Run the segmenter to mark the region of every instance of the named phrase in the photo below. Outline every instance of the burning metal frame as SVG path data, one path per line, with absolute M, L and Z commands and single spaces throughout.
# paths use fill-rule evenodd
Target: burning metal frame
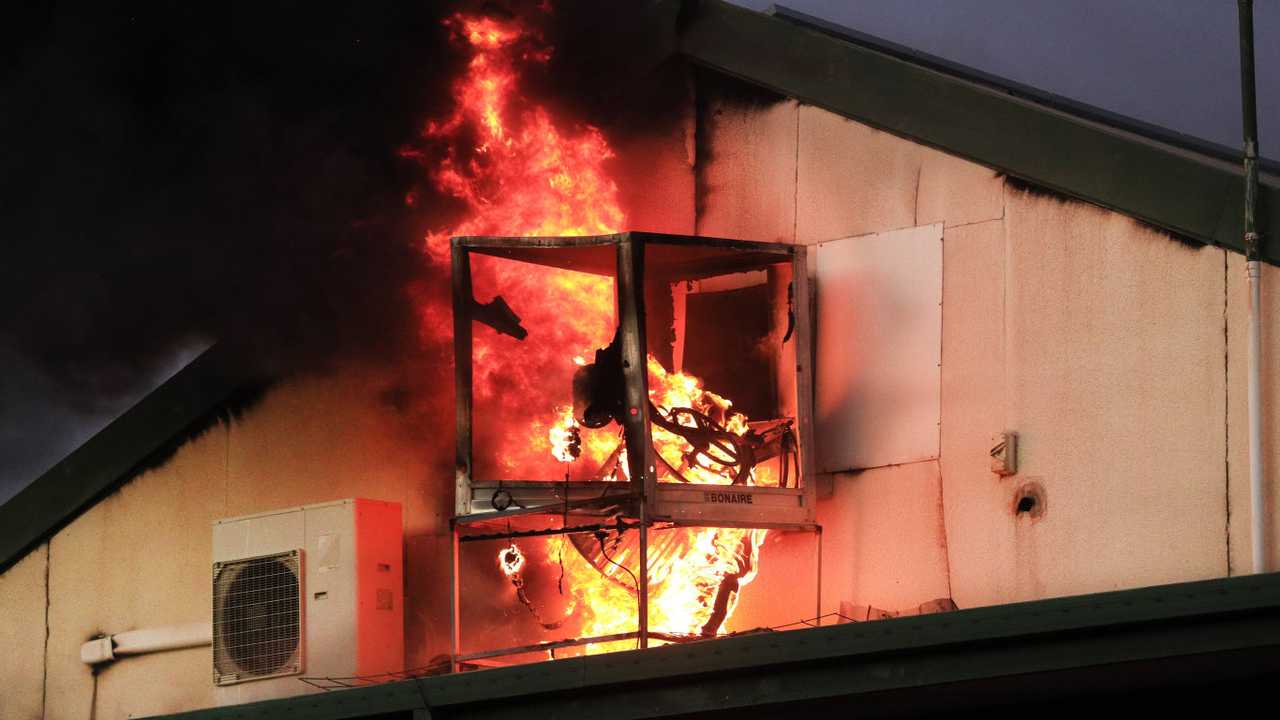
M 811 267 L 803 246 L 687 236 L 630 232 L 608 235 L 573 237 L 455 237 L 452 241 L 452 281 L 456 406 L 455 516 L 452 521 L 451 601 L 451 661 L 454 669 L 471 661 L 633 638 L 642 649 L 652 640 L 671 642 L 687 638 L 649 629 L 649 552 L 651 531 L 678 527 L 771 529 L 813 532 L 819 559 L 817 585 L 820 599 L 821 526 L 816 525 L 812 409 Z M 473 296 L 471 266 L 472 253 L 614 277 L 618 325 L 614 343 L 597 354 L 597 365 L 612 356 L 622 377 L 611 418 L 622 426 L 626 468 L 611 481 L 521 478 L 493 480 L 475 478 L 473 448 L 473 329 L 476 321 L 520 340 L 527 334 L 516 314 L 501 297 L 480 305 Z M 774 487 L 739 482 L 755 461 L 749 450 L 734 460 L 737 439 L 717 444 L 715 433 L 726 434 L 711 420 L 665 416 L 650 402 L 646 324 L 646 273 L 651 287 L 761 270 L 769 273 L 771 293 L 785 298 L 787 331 L 783 342 L 791 342 L 794 363 L 777 362 L 775 381 L 791 383 L 789 394 L 795 432 L 786 424 L 786 441 L 778 455 L 781 478 Z M 461 654 L 461 543 L 522 537 L 598 533 L 628 529 L 639 531 L 636 631 Z M 685 478 L 654 450 L 654 427 L 681 431 L 720 462 L 738 462 L 742 472 L 729 484 L 699 484 Z M 788 453 L 796 460 L 793 484 L 787 481 Z M 659 481 L 664 474 L 680 481 Z

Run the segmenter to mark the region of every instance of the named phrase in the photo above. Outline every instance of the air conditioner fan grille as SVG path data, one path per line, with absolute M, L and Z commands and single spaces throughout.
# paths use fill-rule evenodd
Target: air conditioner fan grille
M 213 596 L 214 675 L 216 683 L 221 684 L 299 672 L 302 630 L 301 601 L 301 554 L 296 551 L 215 564 Z

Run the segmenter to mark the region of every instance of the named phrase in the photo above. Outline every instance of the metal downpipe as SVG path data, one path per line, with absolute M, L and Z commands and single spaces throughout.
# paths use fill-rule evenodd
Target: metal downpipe
M 1269 534 L 1267 529 L 1262 442 L 1261 353 L 1261 266 L 1260 237 L 1256 225 L 1256 209 L 1258 189 L 1258 151 L 1253 40 L 1253 13 L 1252 0 L 1238 0 L 1238 18 L 1240 41 L 1245 190 L 1244 197 L 1244 239 L 1249 298 L 1248 309 L 1248 415 L 1250 478 L 1252 572 L 1257 573 L 1269 572 Z

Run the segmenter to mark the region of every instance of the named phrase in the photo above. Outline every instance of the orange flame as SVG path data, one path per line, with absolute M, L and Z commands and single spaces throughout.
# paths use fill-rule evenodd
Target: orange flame
M 650 601 L 649 620 L 650 630 L 676 635 L 699 636 L 713 614 L 716 599 L 726 582 L 736 588 L 728 598 L 720 628 L 731 618 L 740 590 L 755 578 L 760 546 L 768 531 L 732 528 L 668 529 L 655 534 L 660 540 L 652 543 L 649 565 Z M 574 580 L 577 598 L 594 613 L 583 626 L 585 636 L 605 636 L 635 629 L 636 602 L 632 583 L 598 583 L 600 569 L 578 557 L 572 564 L 566 562 L 566 575 Z M 673 407 L 689 407 L 719 419 L 726 430 L 743 436 L 748 430 L 747 417 L 731 410 L 732 402 L 703 388 L 700 380 L 692 375 L 667 371 L 652 355 L 648 359 L 649 397 L 660 410 Z M 733 477 L 686 461 L 692 446 L 683 437 L 654 426 L 653 439 L 655 452 L 692 483 L 728 485 Z M 581 457 L 598 468 L 621 440 L 609 445 L 584 445 Z M 748 482 L 753 485 L 778 484 L 772 469 L 763 465 L 754 468 Z M 618 566 L 635 565 L 635 546 L 625 545 L 607 559 Z M 588 653 L 630 648 L 629 640 L 589 645 Z M 577 421 L 563 410 L 551 433 L 565 433 Z M 618 573 L 610 566 L 606 574 L 618 581 Z M 676 482 L 675 477 L 659 477 L 663 482 Z M 625 454 L 618 463 L 625 470 Z
M 567 236 L 616 233 L 626 225 L 618 190 L 605 168 L 613 153 L 603 134 L 595 127 L 560 123 L 547 108 L 521 95 L 520 80 L 524 67 L 546 63 L 552 55 L 536 33 L 517 21 L 458 13 L 447 21 L 454 42 L 470 53 L 465 72 L 453 85 L 454 111 L 446 118 L 429 121 L 422 130 L 425 142 L 443 148 L 443 156 L 430 165 L 431 179 L 441 192 L 457 200 L 466 209 L 466 220 L 427 235 L 422 249 L 429 262 L 447 264 L 451 235 Z M 523 342 L 487 330 L 474 333 L 474 401 L 477 408 L 476 446 L 500 465 L 494 470 L 516 480 L 546 477 L 545 469 L 574 460 L 570 445 L 577 439 L 581 466 L 598 470 L 620 444 L 618 431 L 575 428 L 571 410 L 564 408 L 573 372 L 588 353 L 609 343 L 615 328 L 613 280 L 609 278 L 473 255 L 473 291 L 481 303 L 500 292 L 531 332 Z M 707 621 L 718 590 L 726 578 L 735 578 L 739 588 L 753 578 L 763 531 L 731 529 L 663 530 L 668 539 L 650 559 L 651 629 L 696 635 Z M 546 557 L 564 557 L 566 585 L 573 590 L 584 635 L 602 635 L 635 630 L 636 597 L 634 586 L 602 572 L 557 537 L 528 544 L 544 546 Z M 661 407 L 697 407 L 726 418 L 731 432 L 746 432 L 746 417 L 731 411 L 730 401 L 701 389 L 696 379 L 668 371 L 650 360 L 651 399 Z M 681 467 L 686 445 L 681 437 L 656 431 L 655 447 L 673 467 Z M 510 578 L 525 565 L 526 556 L 513 544 L 498 552 L 499 567 Z M 436 334 L 449 318 L 437 307 L 424 305 L 421 310 L 423 333 Z M 729 479 L 701 468 L 684 468 L 696 482 L 726 484 Z M 619 566 L 635 565 L 633 550 L 624 546 L 609 558 Z M 501 427 L 484 428 L 479 425 L 480 408 L 503 421 Z M 598 645 L 592 652 L 631 647 L 624 642 Z M 401 154 L 421 158 L 423 154 L 407 149 Z
M 423 134 L 427 141 L 445 145 L 445 156 L 430 169 L 437 188 L 466 206 L 468 218 L 453 227 L 428 234 L 424 251 L 435 263 L 448 263 L 450 236 L 483 235 L 516 236 L 562 236 L 615 233 L 626 224 L 616 186 L 604 167 L 613 154 L 602 133 L 594 127 L 557 125 L 548 109 L 520 95 L 519 82 L 523 65 L 545 63 L 551 56 L 536 34 L 514 21 L 458 14 L 446 21 L 454 40 L 471 53 L 464 75 L 454 84 L 455 109 L 448 118 L 427 122 Z M 484 427 L 483 417 L 518 418 L 544 417 L 553 406 L 564 403 L 573 368 L 562 361 L 564 353 L 585 353 L 608 342 L 613 332 L 613 282 L 611 278 L 473 256 L 473 284 L 476 297 L 483 300 L 500 293 L 535 331 L 523 342 L 489 332 L 477 332 L 474 338 L 474 387 L 477 410 L 477 446 L 487 447 L 486 459 L 500 464 L 493 472 L 505 477 L 528 479 L 555 470 L 548 465 L 549 424 L 533 421 L 523 433 L 506 423 L 500 428 Z M 445 318 L 429 310 L 423 313 L 424 333 L 434 333 Z M 457 142 L 464 137 L 476 140 L 464 148 Z
M 510 577 L 520 572 L 525 564 L 525 557 L 518 547 L 513 543 L 499 552 L 498 556 L 499 566 L 505 576 Z
M 443 122 L 429 121 L 423 133 L 429 138 L 455 135 L 464 126 L 476 131 L 479 140 L 466 160 L 452 147 L 433 173 L 438 188 L 464 202 L 471 211 L 469 219 L 448 231 L 428 235 L 427 251 L 438 259 L 445 259 L 450 235 L 565 236 L 613 233 L 625 224 L 625 216 L 618 201 L 618 186 L 608 177 L 603 164 L 614 155 L 600 130 L 587 125 L 567 131 L 556 124 L 545 107 L 528 102 L 518 94 L 519 61 L 546 62 L 550 52 L 537 46 L 538 38 L 512 21 L 502 22 L 491 18 L 456 15 L 447 22 L 457 40 L 468 44 L 473 54 L 466 73 L 453 87 L 457 103 L 454 113 Z

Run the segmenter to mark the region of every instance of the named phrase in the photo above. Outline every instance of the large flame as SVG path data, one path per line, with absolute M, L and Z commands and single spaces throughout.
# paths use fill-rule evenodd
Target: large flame
M 470 52 L 465 72 L 453 85 L 454 111 L 447 118 L 428 121 L 422 133 L 426 142 L 443 150 L 443 158 L 431 157 L 429 167 L 435 186 L 466 206 L 466 220 L 426 236 L 425 251 L 430 259 L 447 267 L 451 235 L 564 236 L 615 233 L 626 224 L 616 185 L 604 168 L 613 153 L 601 132 L 592 126 L 558 124 L 548 109 L 520 95 L 521 67 L 545 63 L 551 56 L 537 34 L 514 21 L 458 14 L 447 20 L 454 42 Z M 549 421 L 532 421 L 527 428 L 513 427 L 508 418 L 544 418 L 553 403 L 565 403 L 564 393 L 551 393 L 570 386 L 573 366 L 565 362 L 566 353 L 585 353 L 610 341 L 614 326 L 613 280 L 607 277 L 473 256 L 474 295 L 483 302 L 500 293 L 533 331 L 524 342 L 483 330 L 474 335 L 474 388 L 477 410 L 476 445 L 487 449 L 478 462 L 498 462 L 499 468 L 481 467 L 482 474 L 517 479 L 536 477 L 549 467 Z M 435 333 L 447 319 L 429 310 L 424 313 L 424 333 Z M 490 418 L 504 418 L 501 428 L 483 424 Z
M 447 264 L 451 235 L 560 236 L 614 233 L 626 225 L 617 187 L 605 169 L 612 152 L 603 134 L 594 127 L 563 122 L 544 106 L 521 95 L 521 70 L 547 62 L 552 54 L 537 34 L 517 20 L 458 14 L 446 21 L 455 43 L 470 53 L 466 71 L 453 85 L 454 109 L 450 116 L 428 122 L 422 131 L 425 143 L 440 150 L 430 157 L 409 148 L 403 154 L 424 160 L 438 189 L 457 200 L 466 209 L 466 220 L 427 235 L 423 251 L 431 262 Z M 502 422 L 501 427 L 477 427 L 476 447 L 498 463 L 494 470 L 515 480 L 547 477 L 537 470 L 575 465 L 590 475 L 614 456 L 621 440 L 616 429 L 595 431 L 576 427 L 566 403 L 573 371 L 592 350 L 608 344 L 616 326 L 613 281 L 609 278 L 473 255 L 473 288 L 481 303 L 500 293 L 519 314 L 530 333 L 523 342 L 479 328 L 474 337 L 474 402 Z M 667 539 L 650 561 L 650 629 L 694 636 L 703 630 L 726 581 L 739 588 L 753 578 L 763 531 L 734 529 L 662 530 Z M 526 551 L 544 544 L 545 556 L 563 558 L 566 586 L 573 593 L 583 635 L 604 635 L 636 629 L 635 585 L 588 563 L 563 537 L 527 542 Z M 746 418 L 732 411 L 729 401 L 702 389 L 695 378 L 670 372 L 650 360 L 651 397 L 657 406 L 714 409 L 733 433 L 746 432 Z M 730 479 L 702 468 L 683 466 L 684 439 L 661 430 L 655 433 L 655 447 L 665 460 L 697 482 L 724 484 Z M 513 545 L 500 553 L 500 564 L 507 577 L 517 577 L 526 557 Z M 449 320 L 437 307 L 423 307 L 423 332 L 436 334 Z M 623 546 L 609 559 L 618 567 L 636 564 L 632 549 Z M 633 646 L 624 642 L 596 645 L 592 652 Z M 723 609 L 732 612 L 735 595 Z
M 652 533 L 648 578 L 650 585 L 649 630 L 673 635 L 697 636 L 724 631 L 741 589 L 755 578 L 760 546 L 768 531 L 736 528 L 711 528 L 703 529 L 669 529 Z M 585 635 L 602 636 L 634 630 L 636 617 L 635 580 L 624 567 L 637 567 L 635 543 L 620 545 L 617 552 L 606 557 L 611 564 L 603 573 L 617 582 L 599 583 L 600 568 L 575 557 L 575 562 L 566 565 L 566 574 L 573 579 L 578 606 L 591 608 L 592 615 L 584 625 Z M 649 398 L 660 412 L 670 408 L 692 408 L 716 418 L 729 431 L 743 436 L 748 430 L 747 417 L 732 410 L 732 402 L 703 388 L 700 380 L 692 375 L 667 371 L 652 355 L 648 359 Z M 687 461 L 692 446 L 682 437 L 655 426 L 653 434 L 654 449 L 668 465 L 693 483 L 727 485 L 733 481 L 730 475 Z M 599 468 L 621 440 L 611 445 L 583 445 L 579 459 L 563 452 L 564 442 L 552 442 L 556 456 L 566 462 L 582 461 Z M 568 437 L 575 422 L 571 412 L 562 411 L 551 432 L 554 439 Z M 748 480 L 749 484 L 778 484 L 772 468 L 762 465 L 754 468 Z M 592 645 L 589 653 L 632 647 L 626 640 Z M 718 596 L 722 594 L 720 616 L 713 621 Z M 679 482 L 668 473 L 659 477 L 662 482 Z M 617 461 L 620 468 L 626 469 L 625 454 Z

